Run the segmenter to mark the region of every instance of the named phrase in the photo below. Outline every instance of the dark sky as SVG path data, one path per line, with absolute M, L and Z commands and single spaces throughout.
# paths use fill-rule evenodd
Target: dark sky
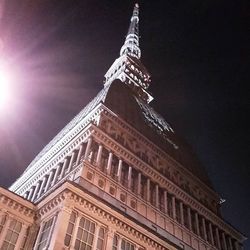
M 247 1 L 213 0 L 163 0 L 161 1 L 140 1 L 140 45 L 142 52 L 142 61 L 152 75 L 151 92 L 155 98 L 152 105 L 191 145 L 204 165 L 216 190 L 226 200 L 221 211 L 226 219 L 246 235 L 250 235 L 250 172 L 249 161 L 250 125 L 248 117 L 250 108 L 248 87 L 249 81 L 249 18 L 250 9 Z M 0 186 L 7 187 L 17 178 L 37 154 L 49 141 L 58 132 L 93 98 L 102 87 L 103 77 L 108 68 L 118 56 L 126 34 L 133 7 L 135 1 L 59 0 L 7 0 L 0 26 L 0 34 L 5 44 L 4 57 L 16 79 L 12 85 L 11 101 L 5 111 L 0 113 Z M 250 249 L 249 241 L 244 248 Z

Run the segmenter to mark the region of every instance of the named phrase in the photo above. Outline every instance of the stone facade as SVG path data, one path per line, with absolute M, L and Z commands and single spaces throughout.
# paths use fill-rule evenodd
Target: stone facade
M 162 117 L 149 106 L 152 97 L 147 91 L 150 81 L 150 76 L 140 61 L 139 35 L 138 34 L 139 10 L 136 4 L 133 14 L 128 34 L 119 57 L 107 72 L 104 87 L 94 99 L 42 150 L 17 181 L 7 190 L 0 188 L 0 249 L 34 249 L 39 250 L 43 249 L 58 250 L 64 249 L 163 250 L 186 249 L 207 250 L 242 250 L 242 244 L 246 237 L 222 219 L 218 209 L 219 197 L 202 173 L 202 168 L 197 165 L 194 160 L 187 160 L 189 155 L 171 127 Z

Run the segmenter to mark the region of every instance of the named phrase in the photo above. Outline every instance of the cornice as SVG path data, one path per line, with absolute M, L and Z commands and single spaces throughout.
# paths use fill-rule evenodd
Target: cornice
M 22 215 L 27 218 L 27 217 L 30 219 L 35 219 L 36 209 L 35 205 L 19 196 L 7 190 L 0 187 L 0 208 L 2 208 L 6 210 L 7 211 L 14 211 L 20 215 Z

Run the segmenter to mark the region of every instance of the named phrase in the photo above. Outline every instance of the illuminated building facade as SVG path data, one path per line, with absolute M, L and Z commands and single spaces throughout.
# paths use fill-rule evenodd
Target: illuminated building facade
M 120 55 L 105 74 L 104 87 L 97 95 L 38 155 L 8 190 L 0 188 L 0 249 L 46 249 L 55 250 L 68 249 L 159 250 L 190 249 L 203 250 L 241 250 L 245 237 L 233 227 L 223 220 L 218 210 L 220 198 L 213 189 L 202 167 L 188 147 L 178 136 L 173 129 L 149 104 L 154 99 L 148 91 L 150 83 L 150 75 L 140 60 L 141 53 L 139 45 L 139 8 L 136 3 L 125 42 L 120 51 Z

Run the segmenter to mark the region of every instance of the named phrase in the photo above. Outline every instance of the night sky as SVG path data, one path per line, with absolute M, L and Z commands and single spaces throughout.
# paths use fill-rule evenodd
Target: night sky
M 250 8 L 247 1 L 213 0 L 163 0 L 161 1 L 138 1 L 140 5 L 140 45 L 142 52 L 141 60 L 153 77 L 150 90 L 155 99 L 151 104 L 171 124 L 173 128 L 189 142 L 205 167 L 216 191 L 226 200 L 222 207 L 224 218 L 247 236 L 250 235 L 250 175 L 249 158 L 250 128 L 249 118 L 250 105 L 248 88 L 249 80 L 249 19 Z M 60 0 L 6 0 L 0 25 L 0 35 L 5 45 L 2 55 L 15 79 L 10 86 L 12 90 L 11 98 L 6 108 L 0 112 L 0 186 L 7 187 L 13 183 L 38 153 L 98 92 L 102 88 L 103 76 L 118 55 L 127 31 L 134 1 Z M 250 249 L 250 243 L 246 242 L 245 249 Z

